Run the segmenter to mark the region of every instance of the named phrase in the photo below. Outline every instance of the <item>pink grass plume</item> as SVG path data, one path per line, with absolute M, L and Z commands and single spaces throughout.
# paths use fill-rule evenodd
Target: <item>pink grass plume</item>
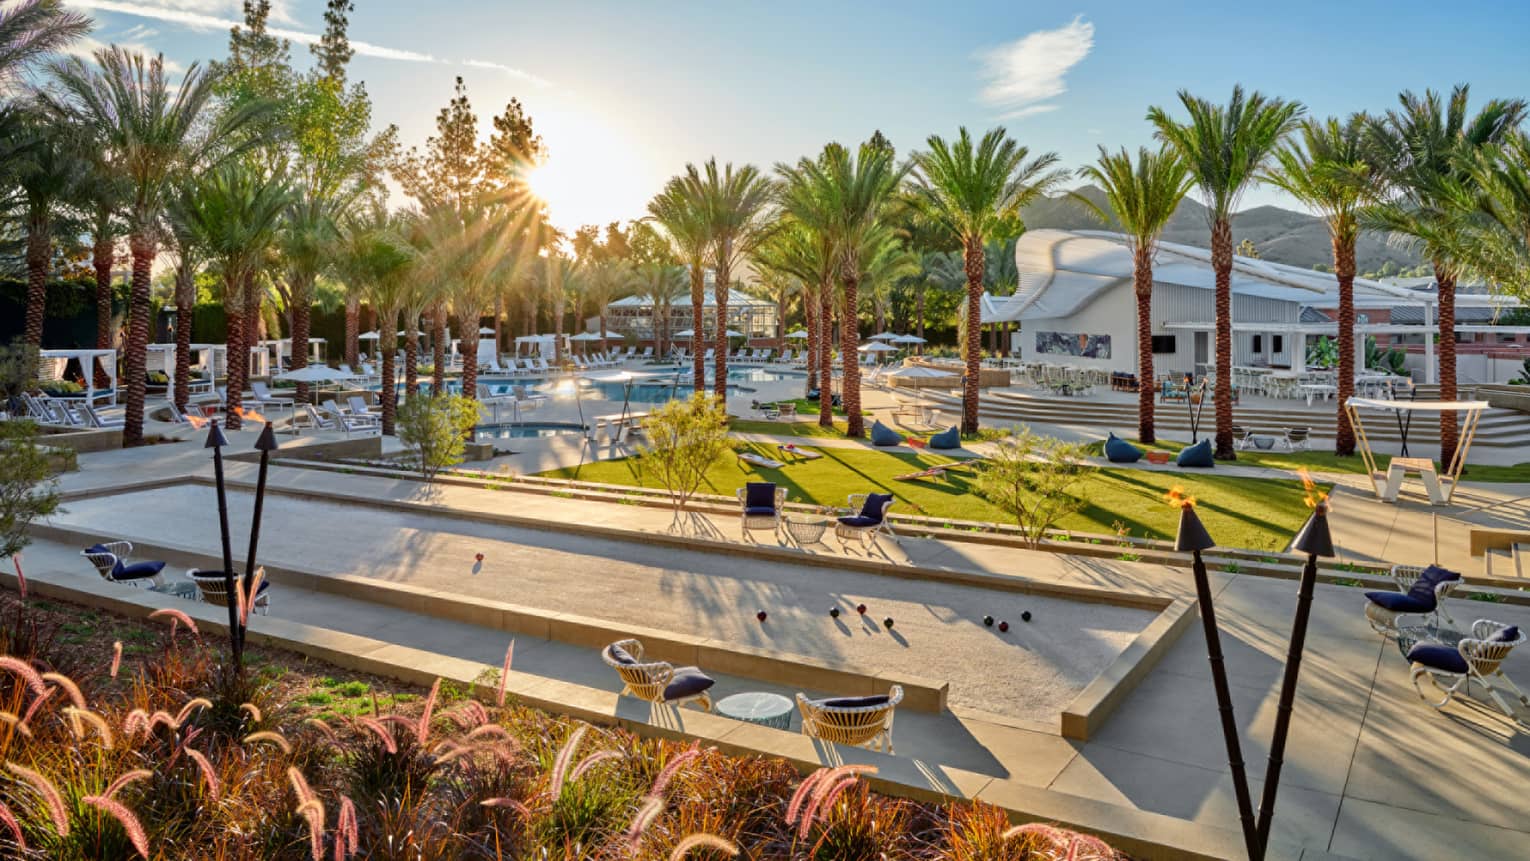
M 204 754 L 188 746 L 185 750 L 186 755 L 196 764 L 207 787 L 208 794 L 213 803 L 218 803 L 220 794 L 220 786 L 216 771 L 211 763 Z
M 496 702 L 497 706 L 503 708 L 506 696 L 508 677 L 512 664 L 515 642 L 512 638 L 507 648 L 499 681 Z
M 116 679 L 120 670 L 123 652 L 123 645 L 121 641 L 115 641 L 113 645 L 113 655 L 110 668 L 110 678 Z
M 59 837 L 67 837 L 69 833 L 69 820 L 67 810 L 58 789 L 42 774 L 13 762 L 6 762 L 6 768 L 26 782 L 41 798 L 46 808 L 55 830 Z
M 41 676 L 31 664 L 13 656 L 4 655 L 0 657 L 0 668 L 14 673 L 22 679 L 25 683 L 37 696 L 42 697 L 47 695 L 47 688 Z
M 115 818 L 123 828 L 135 848 L 144 859 L 150 858 L 147 836 L 136 815 L 124 805 L 108 797 L 100 796 L 84 796 L 80 801 L 98 808 Z
M 739 852 L 739 848 L 731 842 L 717 835 L 702 833 L 696 833 L 688 836 L 678 843 L 670 856 L 670 861 L 684 861 L 693 849 L 705 847 L 717 850 L 727 856 L 736 856 Z
M 149 618 L 164 617 L 170 619 L 172 637 L 176 631 L 178 624 L 184 624 L 193 635 L 200 636 L 200 632 L 192 618 L 181 610 L 173 608 L 162 608 L 149 614 Z
M 18 850 L 24 853 L 27 849 L 27 845 L 24 839 L 21 827 L 19 822 L 9 807 L 0 801 L 0 822 L 3 822 L 10 832 Z
M 18 583 L 18 589 L 20 597 L 24 601 L 27 596 L 27 583 L 21 565 L 21 552 L 12 555 L 14 570 L 15 570 Z

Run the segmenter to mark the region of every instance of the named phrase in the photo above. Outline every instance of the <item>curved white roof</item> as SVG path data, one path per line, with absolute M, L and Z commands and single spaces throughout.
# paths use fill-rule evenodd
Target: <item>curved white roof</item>
M 749 307 L 775 307 L 775 303 L 748 295 L 736 289 L 729 289 L 728 302 L 730 308 Z M 608 307 L 622 308 L 627 307 L 650 307 L 654 304 L 650 299 L 642 295 L 632 295 L 610 302 Z M 677 298 L 669 306 L 674 309 L 689 308 L 691 304 L 689 292 Z M 715 292 L 710 287 L 703 291 L 703 308 L 715 307 Z
M 1019 286 L 1007 311 L 1029 318 L 1050 318 L 1072 315 L 1110 287 L 1131 281 L 1133 268 L 1132 253 L 1124 235 L 1103 231 L 1070 231 L 1044 229 L 1025 232 L 1016 243 L 1016 262 L 1020 275 Z M 1235 255 L 1231 283 L 1233 294 L 1283 300 L 1305 305 L 1329 306 L 1337 303 L 1337 281 L 1331 274 Z M 1154 283 L 1209 290 L 1214 289 L 1215 277 L 1209 250 L 1175 243 L 1160 243 L 1154 259 Z M 1356 303 L 1373 305 L 1414 304 L 1429 300 L 1408 289 L 1359 278 L 1355 280 Z

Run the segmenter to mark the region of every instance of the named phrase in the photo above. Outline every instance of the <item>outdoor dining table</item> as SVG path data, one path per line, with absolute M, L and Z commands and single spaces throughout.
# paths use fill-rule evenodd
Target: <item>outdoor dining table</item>
M 783 730 L 789 729 L 793 710 L 793 702 L 783 695 L 766 692 L 746 692 L 728 696 L 718 701 L 715 707 L 720 715 L 742 721 Z

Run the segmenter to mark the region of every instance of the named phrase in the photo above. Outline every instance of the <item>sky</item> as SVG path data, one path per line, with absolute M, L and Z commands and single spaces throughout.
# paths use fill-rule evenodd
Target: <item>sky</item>
M 511 97 L 521 99 L 549 147 L 549 160 L 533 181 L 557 227 L 638 218 L 667 178 L 708 157 L 765 168 L 815 153 L 829 140 L 856 144 L 879 128 L 905 156 L 934 133 L 950 138 L 963 124 L 978 133 L 999 124 L 1034 153 L 1056 152 L 1068 169 L 1093 161 L 1098 148 L 1152 144 L 1145 113 L 1151 104 L 1176 108 L 1178 90 L 1224 101 L 1235 84 L 1301 102 L 1319 116 L 1391 108 L 1399 92 L 1471 83 L 1475 99 L 1530 96 L 1530 2 L 1301 0 L 1255 5 L 1164 0 L 1065 4 L 989 0 L 920 2 L 836 0 L 711 3 L 647 0 L 522 3 L 516 0 L 354 0 L 351 79 L 365 81 L 373 99 L 375 125 L 397 124 L 405 145 L 423 145 L 460 74 L 484 129 Z M 65 0 L 99 21 L 82 51 L 112 42 L 164 54 L 172 70 L 226 55 L 228 25 L 241 16 L 241 0 Z M 309 63 L 307 46 L 322 29 L 323 0 L 275 0 L 272 27 L 293 41 L 294 61 Z M 1244 204 L 1300 207 L 1275 189 L 1256 188 Z

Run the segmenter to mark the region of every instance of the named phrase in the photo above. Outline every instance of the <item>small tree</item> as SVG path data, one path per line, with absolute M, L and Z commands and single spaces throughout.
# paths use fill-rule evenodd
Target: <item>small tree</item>
M 1055 438 L 1037 435 L 1026 427 L 1011 440 L 999 443 L 978 474 L 977 485 L 980 494 L 1014 518 L 1030 548 L 1038 547 L 1045 535 L 1059 520 L 1081 509 L 1087 501 L 1078 489 L 1081 482 L 1085 451 L 1081 445 L 1063 442 Z
M 677 515 L 702 484 L 709 469 L 719 461 L 728 449 L 728 420 L 725 407 L 709 394 L 698 392 L 686 400 L 673 400 L 653 411 L 642 423 L 648 443 L 643 452 L 644 469 L 652 469 L 669 492 Z
M 440 470 L 461 463 L 465 458 L 465 443 L 480 418 L 479 403 L 469 398 L 443 393 L 429 397 L 417 396 L 408 398 L 398 410 L 398 437 L 410 453 L 425 480 L 430 482 Z
M 36 444 L 37 427 L 31 420 L 13 419 L 0 422 L 0 557 L 11 557 L 19 552 L 32 541 L 27 532 L 32 520 L 52 514 L 58 509 L 59 500 L 53 466 L 44 448 Z

